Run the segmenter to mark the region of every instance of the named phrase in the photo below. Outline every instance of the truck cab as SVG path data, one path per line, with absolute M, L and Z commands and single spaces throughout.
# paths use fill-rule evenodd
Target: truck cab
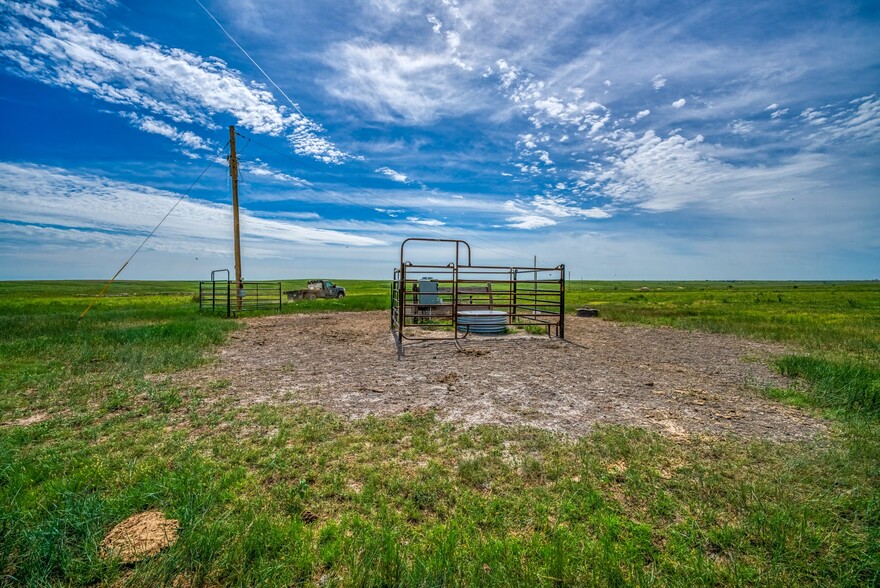
M 332 282 L 328 280 L 313 280 L 308 282 L 308 290 L 314 290 L 320 292 L 319 296 L 326 298 L 341 298 L 345 296 L 345 289 L 336 285 Z

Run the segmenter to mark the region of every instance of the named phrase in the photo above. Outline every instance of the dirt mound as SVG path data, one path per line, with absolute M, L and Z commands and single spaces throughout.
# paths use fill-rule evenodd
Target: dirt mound
M 156 554 L 176 541 L 178 534 L 179 522 L 175 520 L 165 518 L 164 514 L 158 511 L 147 511 L 133 516 L 126 519 L 113 528 L 107 536 L 101 541 L 101 553 L 103 557 L 117 556 L 123 564 L 136 562 Z
M 648 428 L 671 436 L 702 435 L 730 435 L 788 441 L 810 438 L 825 431 L 824 424 L 799 409 L 766 399 L 757 391 L 766 386 L 787 387 L 791 382 L 766 367 L 771 358 L 789 352 L 782 346 L 716 334 L 621 324 L 588 318 L 566 317 L 567 342 L 523 333 L 501 337 L 468 336 L 459 350 L 450 339 L 407 346 L 405 357 L 398 361 L 387 312 L 271 316 L 246 319 L 246 328 L 233 334 L 229 343 L 220 350 L 218 362 L 175 377 L 180 384 L 201 387 L 211 396 L 221 395 L 243 405 L 258 403 L 316 405 L 352 418 L 433 411 L 440 419 L 468 426 L 480 424 L 527 425 L 575 436 L 588 434 L 595 424 L 617 424 Z M 220 390 L 212 384 L 220 380 L 229 383 Z

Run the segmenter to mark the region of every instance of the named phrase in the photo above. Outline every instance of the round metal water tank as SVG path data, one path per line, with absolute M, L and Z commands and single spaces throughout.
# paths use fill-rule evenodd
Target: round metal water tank
M 467 332 L 477 334 L 502 334 L 506 333 L 507 321 L 507 313 L 503 311 L 485 310 L 458 311 L 458 330 L 462 332 Z

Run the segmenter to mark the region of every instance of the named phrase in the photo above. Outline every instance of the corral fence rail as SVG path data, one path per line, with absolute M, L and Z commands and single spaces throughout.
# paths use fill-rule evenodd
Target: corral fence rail
M 564 340 L 565 266 L 547 267 L 472 266 L 470 247 L 464 240 L 406 239 L 401 246 L 400 266 L 395 269 L 391 287 L 391 327 L 402 356 L 404 341 L 424 341 L 447 337 L 458 341 L 479 330 L 471 325 L 472 317 L 488 317 L 505 326 L 540 330 Z M 414 241 L 452 244 L 454 248 L 453 261 L 446 263 L 416 263 L 405 258 L 406 244 Z
M 203 281 L 199 283 L 199 311 L 216 312 L 222 313 L 229 317 L 236 316 L 241 313 L 263 311 L 281 312 L 282 305 L 281 282 L 269 281 L 242 281 L 242 287 L 237 290 L 235 282 L 230 280 L 228 270 L 216 270 L 212 275 L 212 281 Z M 227 280 L 215 280 L 215 274 L 219 272 L 226 272 Z

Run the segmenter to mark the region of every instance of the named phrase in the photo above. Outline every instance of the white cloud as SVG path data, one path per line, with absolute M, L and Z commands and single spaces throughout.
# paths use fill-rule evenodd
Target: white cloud
M 263 179 L 269 179 L 280 182 L 289 183 L 298 186 L 311 186 L 312 184 L 303 178 L 295 177 L 285 173 L 273 169 L 266 163 L 257 159 L 252 162 L 241 162 L 241 168 L 245 173 L 243 174 L 245 181 L 248 174 Z
M 472 111 L 476 107 L 468 92 L 463 92 L 451 81 L 460 67 L 450 55 L 380 43 L 345 42 L 334 46 L 327 55 L 328 64 L 336 70 L 337 75 L 325 83 L 327 90 L 339 99 L 360 104 L 377 120 L 398 120 L 407 124 L 426 124 L 446 114 Z
M 276 212 L 272 214 L 272 218 L 280 218 L 302 220 L 317 220 L 321 218 L 320 215 L 314 212 Z
M 408 211 L 405 209 L 392 209 L 378 208 L 374 208 L 375 211 L 385 214 L 393 218 L 395 218 L 399 215 Z
M 560 197 L 544 196 L 537 196 L 532 200 L 532 205 L 538 214 L 555 217 L 578 217 L 596 219 L 603 219 L 612 217 L 610 213 L 597 207 L 586 209 L 581 208 L 575 205 L 570 201 Z
M 556 225 L 557 223 L 552 219 L 542 216 L 534 214 L 525 214 L 527 215 L 516 216 L 507 218 L 508 225 L 507 226 L 511 228 L 528 230 Z
M 254 83 L 248 84 L 239 73 L 217 58 L 204 58 L 181 49 L 164 47 L 149 40 L 142 40 L 137 44 L 125 43 L 122 35 L 109 36 L 93 30 L 85 20 L 66 20 L 60 8 L 45 4 L 38 6 L 10 1 L 6 5 L 9 18 L 0 36 L 0 53 L 12 64 L 11 71 L 22 77 L 78 91 L 110 104 L 139 111 L 132 120 L 146 131 L 162 134 L 180 142 L 198 144 L 198 137 L 181 132 L 155 117 L 164 117 L 177 124 L 192 124 L 211 129 L 219 128 L 213 116 L 224 113 L 234 116 L 238 124 L 256 133 L 287 136 L 296 152 L 330 163 L 338 163 L 350 157 L 321 135 L 323 128 L 296 112 L 277 106 L 271 93 Z
M 785 108 L 783 109 L 778 109 L 771 113 L 771 119 L 775 120 L 778 119 L 783 116 L 789 112 L 789 108 Z
M 375 170 L 375 172 L 380 173 L 387 176 L 394 181 L 402 183 L 408 183 L 409 181 L 407 176 L 388 167 L 381 167 Z
M 531 150 L 537 148 L 536 138 L 533 134 L 529 133 L 519 135 L 518 143 L 522 144 L 525 149 Z
M 741 120 L 737 120 L 730 123 L 730 128 L 732 133 L 743 136 L 747 135 L 754 131 L 754 125 L 746 121 Z
M 609 119 L 608 110 L 600 103 L 593 101 L 582 102 L 578 99 L 564 101 L 556 96 L 551 96 L 544 99 L 537 99 L 530 106 L 534 111 L 530 119 L 537 129 L 547 124 L 557 124 L 576 127 L 580 131 L 588 130 L 593 133 L 599 130 Z
M 677 133 L 663 139 L 651 130 L 640 136 L 629 133 L 619 139 L 620 155 L 612 158 L 609 165 L 584 173 L 597 187 L 596 192 L 611 198 L 619 205 L 631 206 L 653 212 L 670 212 L 685 209 L 708 211 L 726 216 L 747 210 L 754 214 L 783 202 L 809 200 L 815 204 L 819 197 L 814 195 L 827 193 L 832 185 L 827 178 L 836 167 L 832 156 L 820 153 L 802 153 L 776 160 L 772 165 L 760 163 L 734 165 L 712 157 L 714 146 L 704 144 L 704 138 L 698 135 L 689 140 Z
M 441 21 L 433 14 L 430 14 L 426 16 L 428 21 L 432 26 L 432 28 L 435 33 L 440 33 L 443 25 Z
M 658 74 L 652 80 L 652 85 L 655 90 L 659 90 L 665 87 L 667 80 Z
M 495 62 L 498 68 L 500 80 L 503 89 L 507 89 L 511 87 L 518 78 L 520 74 L 520 70 L 517 68 L 509 65 L 505 59 L 500 59 Z
M 844 140 L 856 140 L 876 143 L 880 142 L 880 97 L 876 94 L 871 94 L 852 100 L 844 106 L 827 105 L 820 108 L 807 108 L 798 116 L 820 131 L 814 137 L 819 139 L 831 141 Z
M 175 127 L 165 122 L 150 116 L 143 116 L 133 112 L 121 112 L 122 116 L 132 122 L 133 125 L 143 131 L 164 136 L 191 149 L 200 150 L 210 150 L 212 147 L 209 142 L 190 131 L 181 131 Z
M 805 119 L 809 124 L 818 125 L 824 124 L 828 120 L 825 112 L 819 109 L 808 107 L 798 116 Z
M 686 105 L 686 99 L 682 98 L 679 99 L 672 103 L 672 107 L 676 109 L 679 109 Z
M 117 247 L 130 243 L 133 235 L 143 239 L 180 198 L 178 194 L 89 175 L 83 175 L 57 168 L 24 164 L 0 163 L 0 171 L 6 179 L 0 187 L 0 216 L 3 220 L 35 227 L 50 227 L 68 234 L 70 239 L 99 240 Z M 211 251 L 226 250 L 230 239 L 231 207 L 186 197 L 180 202 L 150 242 L 149 248 L 166 250 Z M 286 243 L 363 246 L 382 245 L 378 239 L 267 218 L 243 209 L 241 216 L 242 236 L 257 247 L 247 254 L 252 256 L 255 251 L 272 251 Z M 39 246 L 52 246 L 43 241 Z
M 444 226 L 446 223 L 436 219 L 425 219 L 417 217 L 407 217 L 407 220 L 412 223 L 425 226 Z

